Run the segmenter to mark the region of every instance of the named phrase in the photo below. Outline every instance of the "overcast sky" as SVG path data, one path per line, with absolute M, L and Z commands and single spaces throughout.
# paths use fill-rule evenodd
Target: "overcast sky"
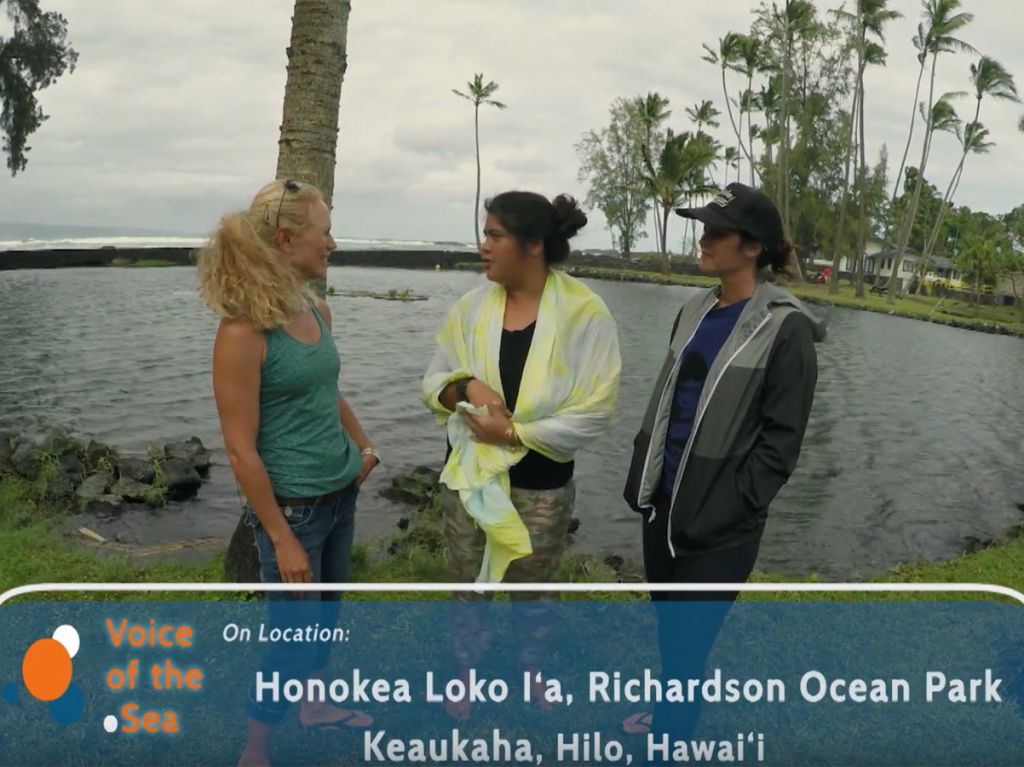
M 756 0 L 679 1 L 647 0 L 353 0 L 348 37 L 348 68 L 343 89 L 333 221 L 338 235 L 356 237 L 471 241 L 475 172 L 471 105 L 451 94 L 477 71 L 498 82 L 507 111 L 481 110 L 484 195 L 515 187 L 583 197 L 574 146 L 584 131 L 604 124 L 613 99 L 656 90 L 671 99 L 673 128 L 687 129 L 684 108 L 709 97 L 723 107 L 718 69 L 702 61 L 701 43 L 714 41 L 727 31 L 748 31 Z M 77 70 L 40 95 L 50 119 L 32 138 L 28 169 L 13 179 L 0 175 L 0 220 L 61 224 L 138 227 L 197 234 L 207 231 L 223 211 L 246 206 L 257 187 L 274 176 L 292 4 L 291 0 L 41 0 L 43 8 L 64 13 L 80 58 Z M 905 17 L 889 25 L 889 65 L 868 75 L 868 149 L 872 157 L 887 142 L 894 177 L 905 140 L 918 65 L 910 40 L 920 16 L 920 0 L 890 0 Z M 988 157 L 971 157 L 958 195 L 963 203 L 993 212 L 1005 212 L 1024 201 L 1024 136 L 1015 128 L 1024 106 L 986 102 L 981 116 L 997 146 Z M 1004 64 L 1024 86 L 1024 53 L 1018 33 L 1024 18 L 1022 0 L 963 0 L 976 19 L 962 37 Z M 940 60 L 937 91 L 969 90 L 969 56 L 948 56 Z M 943 189 L 959 157 L 954 137 L 938 137 L 928 175 Z M 606 248 L 611 241 L 597 212 L 577 245 Z M 963 100 L 960 115 L 972 114 L 973 102 Z

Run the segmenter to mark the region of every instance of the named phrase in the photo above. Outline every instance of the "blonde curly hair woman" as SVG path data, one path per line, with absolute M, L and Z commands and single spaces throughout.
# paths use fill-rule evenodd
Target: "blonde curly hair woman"
M 325 277 L 328 258 L 336 244 L 331 234 L 330 211 L 317 188 L 279 179 L 259 190 L 248 210 L 225 215 L 199 256 L 200 293 L 221 318 L 213 352 L 213 386 L 226 450 L 237 482 L 245 497 L 244 512 L 255 533 L 263 582 L 344 582 L 348 579 L 358 487 L 379 462 L 378 454 L 337 386 L 341 363 L 332 336 L 332 317 L 328 305 L 308 292 L 307 280 Z M 248 701 L 249 733 L 241 764 L 267 764 L 270 733 L 286 712 L 287 703 L 259 702 L 252 693 Z M 327 663 L 327 645 L 306 651 L 271 645 L 263 664 L 293 677 L 319 675 Z M 303 702 L 299 717 L 305 727 L 367 727 L 373 722 L 365 713 Z M 331 626 L 337 616 L 338 591 L 318 593 L 318 622 Z M 271 612 L 284 609 L 285 592 L 271 592 Z

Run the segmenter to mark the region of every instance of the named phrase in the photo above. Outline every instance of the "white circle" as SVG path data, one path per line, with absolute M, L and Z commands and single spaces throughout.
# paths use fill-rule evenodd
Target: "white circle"
M 70 657 L 75 657 L 80 647 L 80 638 L 76 629 L 70 625 L 62 625 L 54 631 L 52 638 L 65 647 Z
M 114 733 L 118 728 L 118 721 L 116 717 L 112 715 L 105 716 L 103 723 L 103 727 L 107 733 Z

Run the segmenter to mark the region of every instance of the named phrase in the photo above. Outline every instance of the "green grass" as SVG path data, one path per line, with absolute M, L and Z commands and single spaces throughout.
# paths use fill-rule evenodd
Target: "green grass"
M 141 564 L 123 556 L 101 554 L 92 547 L 72 541 L 60 528 L 62 511 L 37 500 L 32 485 L 11 478 L 0 480 L 0 592 L 24 584 L 51 582 L 143 582 L 200 583 L 220 582 L 223 578 L 223 553 L 199 564 L 171 562 Z M 906 564 L 871 580 L 878 582 L 911 583 L 975 583 L 1003 585 L 1024 592 L 1024 538 L 1012 537 L 1004 543 L 945 562 Z M 356 582 L 397 583 L 447 581 L 447 575 L 439 544 L 439 533 L 428 517 L 412 528 L 423 531 L 408 538 L 395 555 L 379 554 L 380 545 L 358 545 L 354 548 L 352 578 Z M 560 577 L 563 581 L 600 584 L 617 581 L 615 572 L 595 558 L 570 554 L 563 558 Z M 942 598 L 942 594 L 910 594 L 825 593 L 777 594 L 746 595 L 750 599 L 822 600 L 913 600 Z M 385 594 L 356 594 L 353 599 L 402 599 L 445 598 L 443 594 L 429 595 L 397 592 Z M 573 599 L 643 599 L 642 594 L 604 593 L 598 587 L 593 593 L 565 595 Z M 758 573 L 750 580 L 763 583 L 818 582 L 813 574 L 798 579 Z M 204 599 L 238 599 L 234 592 L 201 594 Z M 167 595 L 155 593 L 122 595 L 127 599 L 159 599 Z M 109 595 L 84 595 L 80 598 L 108 599 Z
M 898 299 L 894 305 L 888 305 L 886 295 L 869 294 L 862 298 L 855 297 L 853 286 L 842 284 L 837 295 L 830 294 L 828 285 L 811 284 L 787 285 L 791 292 L 801 298 L 832 302 L 838 306 L 887 313 L 893 312 L 918 318 L 939 321 L 953 320 L 973 324 L 996 324 L 1004 326 L 1020 334 L 1024 334 L 1024 325 L 1021 321 L 1020 310 L 1015 307 L 980 305 L 976 316 L 974 305 L 963 301 L 925 296 L 912 295 Z
M 1024 326 L 1019 308 L 1002 306 L 979 306 L 977 314 L 972 303 L 957 300 L 913 295 L 900 298 L 892 305 L 888 304 L 886 295 L 868 294 L 863 298 L 857 298 L 852 285 L 842 283 L 836 295 L 830 294 L 828 285 L 792 283 L 782 286 L 801 299 L 829 302 L 837 306 L 938 322 L 955 322 L 973 325 L 999 325 L 1018 335 L 1024 335 Z M 700 287 L 711 287 L 718 284 L 718 279 L 705 276 L 673 273 L 668 275 L 656 270 L 570 266 L 566 270 L 577 277 L 618 281 L 627 281 Z

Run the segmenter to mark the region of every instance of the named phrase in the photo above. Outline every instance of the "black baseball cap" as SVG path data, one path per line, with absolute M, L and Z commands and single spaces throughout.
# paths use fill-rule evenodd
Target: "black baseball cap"
M 774 202 L 762 192 L 740 183 L 731 183 L 707 205 L 699 208 L 677 208 L 676 213 L 682 217 L 695 219 L 709 226 L 744 232 L 755 238 L 770 252 L 776 252 L 783 243 L 784 231 L 781 216 Z

